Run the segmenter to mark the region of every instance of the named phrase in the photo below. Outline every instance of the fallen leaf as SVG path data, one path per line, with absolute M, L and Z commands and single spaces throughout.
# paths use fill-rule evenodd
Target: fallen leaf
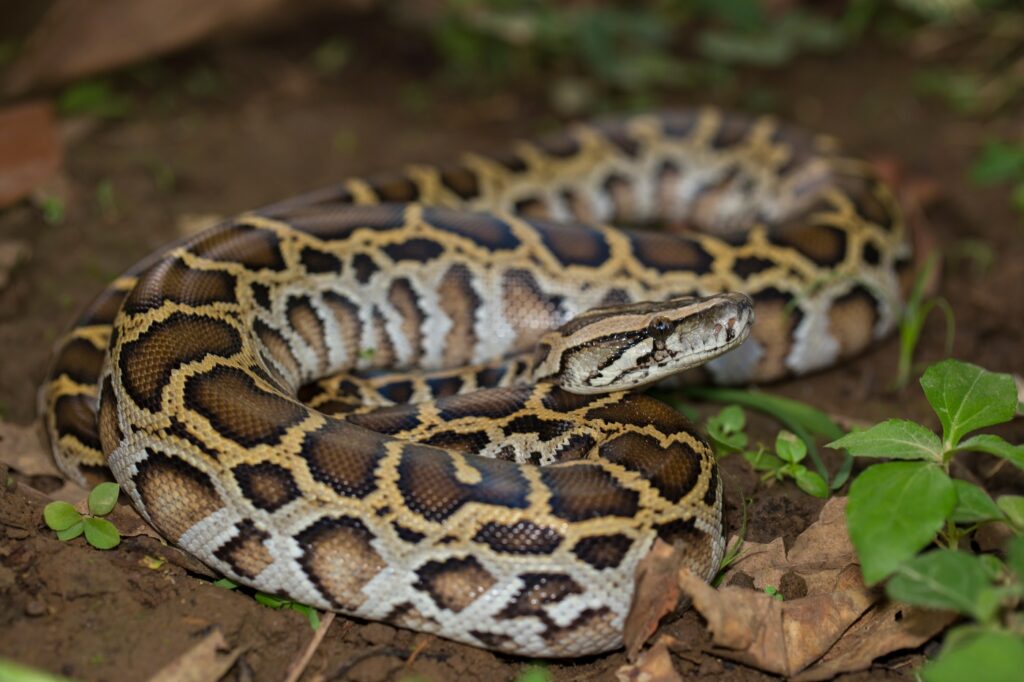
M 41 437 L 36 424 L 23 425 L 0 420 L 0 460 L 11 468 L 26 476 L 37 476 L 41 475 L 62 477 L 48 451 L 44 449 Z
M 621 666 L 616 672 L 616 677 L 619 682 L 681 682 L 682 679 L 673 666 L 669 648 L 675 642 L 669 635 L 662 635 L 651 648 L 642 653 L 635 663 L 631 663 Z
M 214 629 L 198 643 L 163 668 L 150 678 L 148 682 L 215 682 L 223 677 L 231 668 L 243 650 L 240 648 L 230 649 L 219 629 Z
M 46 102 L 28 102 L 23 104 L 11 105 L 0 109 L 0 208 L 9 205 L 30 194 L 32 190 L 56 175 L 62 164 L 62 148 L 52 106 Z
M 635 589 L 633 601 L 624 626 L 624 641 L 629 661 L 635 660 L 638 652 L 650 636 L 655 632 L 662 617 L 674 610 L 678 604 L 680 592 L 676 576 L 679 570 L 682 555 L 673 546 L 658 538 L 649 553 L 638 563 L 635 575 Z

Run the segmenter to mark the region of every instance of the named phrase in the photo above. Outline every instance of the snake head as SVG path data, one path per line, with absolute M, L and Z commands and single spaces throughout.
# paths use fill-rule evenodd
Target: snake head
M 572 393 L 590 394 L 632 389 L 656 382 L 681 371 L 698 366 L 740 345 L 748 336 L 754 319 L 753 304 L 748 296 L 738 293 L 725 293 L 702 298 L 689 297 L 657 302 L 644 302 L 598 308 L 585 312 L 544 337 L 538 345 L 534 360 L 534 380 L 551 380 Z

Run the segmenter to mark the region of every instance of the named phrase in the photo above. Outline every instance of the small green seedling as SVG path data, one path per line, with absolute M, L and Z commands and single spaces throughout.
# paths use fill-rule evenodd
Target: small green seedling
M 55 531 L 60 540 L 67 541 L 84 534 L 87 542 L 95 548 L 104 550 L 116 547 L 120 542 L 120 536 L 115 526 L 107 520 L 99 517 L 108 515 L 114 508 L 117 502 L 119 493 L 119 484 L 111 482 L 98 484 L 88 496 L 88 507 L 90 515 L 82 515 L 69 503 L 62 501 L 51 502 L 44 509 L 44 520 L 48 527 Z
M 709 418 L 706 422 L 706 429 L 716 453 L 719 458 L 732 453 L 744 450 L 748 444 L 748 437 L 744 430 L 746 422 L 746 416 L 742 408 L 738 405 L 732 404 L 725 407 L 716 415 Z
M 764 480 L 774 478 L 779 481 L 788 478 L 793 479 L 801 490 L 815 497 L 828 498 L 829 486 L 819 474 L 808 469 L 801 463 L 808 454 L 807 444 L 791 432 L 783 430 L 777 435 L 774 455 L 761 448 L 756 451 L 744 451 L 744 456 L 757 471 L 764 472 Z
M 955 316 L 949 303 L 945 298 L 926 295 L 925 288 L 939 262 L 938 255 L 934 253 L 927 261 L 916 278 L 906 304 L 899 328 L 900 348 L 896 378 L 893 389 L 901 389 L 909 383 L 913 370 L 913 358 L 926 321 L 933 310 L 940 310 L 944 315 L 946 324 L 945 353 L 948 357 L 952 352 L 955 335 Z
M 768 585 L 764 588 L 763 592 L 773 599 L 777 601 L 784 601 L 784 595 L 781 594 L 775 586 Z
M 254 599 L 263 606 L 276 610 L 289 609 L 305 615 L 314 631 L 318 629 L 320 625 L 319 613 L 316 609 L 310 606 L 263 592 L 257 591 L 253 595 Z M 239 585 L 227 578 L 222 578 L 212 582 L 215 586 L 234 591 Z

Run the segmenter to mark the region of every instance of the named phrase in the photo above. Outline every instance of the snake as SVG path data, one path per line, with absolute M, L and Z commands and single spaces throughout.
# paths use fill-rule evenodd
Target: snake
M 39 398 L 57 465 L 80 484 L 111 473 L 140 514 L 169 541 L 232 581 L 305 604 L 521 656 L 574 657 L 620 648 L 640 563 L 659 539 L 675 547 L 686 567 L 710 581 L 724 552 L 722 483 L 714 453 L 696 425 L 640 388 L 661 382 L 739 385 L 804 375 L 860 353 L 893 329 L 901 312 L 911 248 L 897 202 L 866 162 L 843 156 L 833 138 L 760 117 L 696 108 L 578 124 L 495 155 L 467 154 L 446 165 L 412 165 L 397 173 L 354 179 L 236 216 L 151 255 L 106 287 L 61 340 Z

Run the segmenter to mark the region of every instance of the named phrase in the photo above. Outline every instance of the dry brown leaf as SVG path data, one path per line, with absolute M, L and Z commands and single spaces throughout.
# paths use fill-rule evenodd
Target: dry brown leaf
M 30 194 L 32 190 L 56 175 L 62 164 L 62 148 L 52 106 L 46 102 L 29 102 L 0 108 L 0 207 L 7 206 Z
M 219 629 L 214 629 L 197 644 L 167 665 L 150 678 L 149 682 L 215 682 L 223 677 L 231 668 L 242 651 L 241 648 L 230 649 Z
M 23 425 L 4 421 L 0 421 L 0 460 L 11 468 L 26 476 L 37 476 L 41 475 L 61 477 L 49 453 L 44 449 L 36 424 Z
M 673 666 L 669 648 L 675 643 L 674 638 L 667 635 L 662 635 L 653 646 L 639 656 L 636 662 L 621 666 L 616 672 L 616 677 L 619 682 L 681 682 L 682 679 Z
M 624 626 L 624 640 L 628 659 L 632 662 L 643 645 L 655 631 L 661 618 L 675 609 L 678 604 L 680 591 L 676 576 L 679 570 L 682 555 L 673 547 L 659 538 L 645 558 L 639 562 L 636 570 L 634 598 Z

